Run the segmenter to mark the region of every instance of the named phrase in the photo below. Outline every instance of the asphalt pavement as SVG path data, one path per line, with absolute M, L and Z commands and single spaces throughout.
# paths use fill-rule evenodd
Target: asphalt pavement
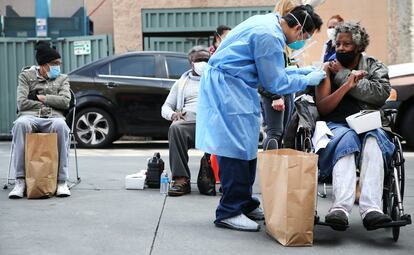
M 147 160 L 155 152 L 160 152 L 168 170 L 168 144 L 164 142 L 135 142 L 114 144 L 110 149 L 94 150 L 78 149 L 78 158 L 81 183 L 73 188 L 71 197 L 36 200 L 19 199 L 10 201 L 7 196 L 12 187 L 0 191 L 0 255 L 29 254 L 43 255 L 86 254 L 155 254 L 181 255 L 188 254 L 316 254 L 320 255 L 327 254 L 412 254 L 414 247 L 414 229 L 412 225 L 401 228 L 400 238 L 398 242 L 393 242 L 390 229 L 382 229 L 368 232 L 363 228 L 356 205 L 350 217 L 350 228 L 344 232 L 337 232 L 325 226 L 315 226 L 314 235 L 314 245 L 310 247 L 284 247 L 268 235 L 262 222 L 260 232 L 255 233 L 239 232 L 215 227 L 213 223 L 215 210 L 221 196 L 210 197 L 199 194 L 195 184 L 202 152 L 195 150 L 190 151 L 190 166 L 192 174 L 192 194 L 181 197 L 163 197 L 157 189 L 126 190 L 124 186 L 125 176 L 146 168 Z M 406 152 L 406 187 L 404 204 L 406 212 L 414 215 L 414 152 Z M 0 145 L 0 182 L 5 184 L 11 143 L 2 141 Z M 328 198 L 318 200 L 318 212 L 323 218 L 331 203 L 330 191 L 328 188 Z M 75 177 L 73 150 L 72 150 L 70 175 Z M 254 194 L 260 198 L 259 180 L 255 181 Z

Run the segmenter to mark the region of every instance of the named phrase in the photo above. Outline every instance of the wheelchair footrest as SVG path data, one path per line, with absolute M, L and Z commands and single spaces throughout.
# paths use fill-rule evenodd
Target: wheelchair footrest
M 320 220 L 320 217 L 317 215 L 315 215 L 314 225 L 328 226 L 335 230 L 340 231 L 345 231 L 349 226 L 350 225 L 346 226 L 338 226 L 332 225 Z
M 411 216 L 406 214 L 402 216 L 400 220 L 394 221 L 387 223 L 386 223 L 376 226 L 376 228 L 384 228 L 397 227 L 401 227 L 412 224 L 411 217 Z

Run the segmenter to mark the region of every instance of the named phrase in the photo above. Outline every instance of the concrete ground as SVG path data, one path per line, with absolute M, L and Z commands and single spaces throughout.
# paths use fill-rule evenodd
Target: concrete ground
M 146 168 L 146 160 L 155 152 L 159 150 L 168 170 L 168 145 L 164 143 L 150 143 L 135 142 L 115 144 L 112 148 L 103 150 L 78 150 L 79 169 L 82 182 L 72 189 L 72 196 L 68 198 L 53 198 L 42 200 L 10 200 L 7 196 L 10 189 L 0 191 L 0 255 L 29 254 L 45 255 L 50 254 L 97 254 L 101 255 L 112 254 L 249 254 L 336 254 L 411 254 L 414 249 L 414 229 L 411 225 L 401 229 L 400 240 L 396 244 L 391 238 L 391 231 L 382 229 L 368 232 L 363 228 L 357 209 L 353 210 L 350 220 L 350 228 L 344 232 L 336 232 L 328 227 L 316 226 L 314 232 L 314 245 L 310 247 L 284 247 L 267 235 L 263 223 L 261 232 L 255 233 L 239 232 L 213 227 L 215 208 L 220 198 L 200 195 L 194 183 L 192 194 L 182 197 L 162 197 L 157 189 L 133 190 L 124 190 L 124 176 Z M 406 156 L 406 188 L 404 205 L 407 213 L 414 214 L 414 153 L 408 152 Z M 4 184 L 9 158 L 10 142 L 0 142 L 0 181 Z M 192 173 L 192 182 L 196 181 L 199 163 L 202 153 L 196 150 L 190 150 L 190 166 Z M 329 197 L 318 201 L 318 212 L 323 218 L 331 202 Z M 254 192 L 260 198 L 259 181 L 255 182 Z M 75 175 L 73 157 L 71 157 L 71 176 Z

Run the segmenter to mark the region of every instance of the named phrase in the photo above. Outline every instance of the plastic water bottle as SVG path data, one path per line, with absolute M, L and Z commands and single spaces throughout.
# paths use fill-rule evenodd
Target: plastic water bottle
M 163 171 L 160 177 L 160 193 L 166 195 L 168 193 L 168 189 L 169 179 L 168 174 L 166 170 L 163 170 Z

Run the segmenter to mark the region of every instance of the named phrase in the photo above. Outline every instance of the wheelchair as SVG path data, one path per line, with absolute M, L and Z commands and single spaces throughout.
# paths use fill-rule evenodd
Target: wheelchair
M 396 133 L 392 131 L 394 127 L 397 111 L 396 109 L 383 109 L 384 115 L 389 121 L 389 130 L 385 130 L 395 146 L 395 150 L 393 156 L 392 161 L 384 176 L 384 182 L 382 204 L 383 202 L 383 212 L 391 217 L 392 221 L 391 222 L 376 226 L 375 229 L 386 228 L 392 228 L 392 237 L 395 242 L 397 242 L 399 237 L 400 228 L 412 223 L 410 215 L 405 213 L 403 204 L 405 183 L 405 170 L 404 166 L 405 160 L 403 155 L 403 151 L 401 143 L 402 137 Z M 312 144 L 312 130 L 307 127 L 298 127 L 294 143 L 294 149 L 306 152 L 313 152 L 314 150 Z M 315 212 L 315 225 L 331 226 L 330 225 L 321 220 L 316 211 Z M 327 196 L 326 187 L 326 182 L 323 182 L 323 191 L 318 193 L 318 197 L 324 198 Z

